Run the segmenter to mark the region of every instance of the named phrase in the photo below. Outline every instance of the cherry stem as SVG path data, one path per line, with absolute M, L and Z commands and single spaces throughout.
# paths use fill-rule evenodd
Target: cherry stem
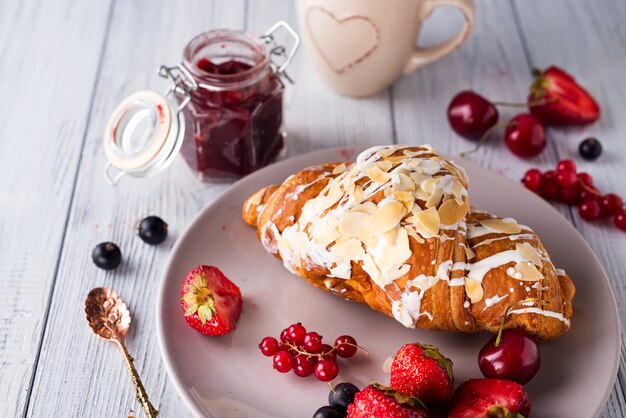
M 521 300 L 509 305 L 506 309 L 502 317 L 500 324 L 499 330 L 496 339 L 494 346 L 498 347 L 500 345 L 505 322 L 507 317 L 512 309 L 517 306 L 522 305 L 526 303 L 533 303 L 538 300 L 535 298 L 527 298 L 522 300 Z
M 329 355 L 338 348 L 339 345 L 347 345 L 355 347 L 358 349 L 362 350 L 365 354 L 369 356 L 369 352 L 364 348 L 360 346 L 347 342 L 343 342 L 334 346 L 331 350 L 325 352 L 319 353 L 311 353 L 307 351 L 301 350 L 298 347 L 298 346 L 289 342 L 284 343 L 291 349 L 295 350 L 299 354 L 305 355 L 308 357 L 319 357 L 321 358 Z
M 485 131 L 485 132 L 477 142 L 476 146 L 473 149 L 460 153 L 460 157 L 464 157 L 475 152 L 485 143 L 487 139 L 495 129 L 502 128 L 507 128 L 514 125 L 510 123 L 505 124 L 495 124 Z
M 559 98 L 552 98 L 548 99 L 540 99 L 525 103 L 505 102 L 497 101 L 492 103 L 494 106 L 511 107 L 521 108 L 526 107 L 530 108 L 532 107 L 539 106 L 552 103 L 559 101 Z

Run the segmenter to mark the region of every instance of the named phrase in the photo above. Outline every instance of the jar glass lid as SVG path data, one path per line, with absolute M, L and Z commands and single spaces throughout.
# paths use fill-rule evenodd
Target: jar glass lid
M 181 147 L 184 131 L 184 119 L 176 103 L 172 103 L 163 96 L 153 91 L 139 91 L 125 98 L 113 112 L 105 129 L 103 145 L 108 164 L 105 171 L 105 175 L 108 181 L 114 184 L 123 176 L 128 174 L 137 177 L 141 177 L 153 174 L 165 168 L 171 163 Z M 111 174 L 112 167 L 117 170 L 118 174 Z

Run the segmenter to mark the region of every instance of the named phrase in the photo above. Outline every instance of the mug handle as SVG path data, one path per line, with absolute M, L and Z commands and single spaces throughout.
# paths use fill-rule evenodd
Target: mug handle
M 449 54 L 461 45 L 467 38 L 474 24 L 475 8 L 474 0 L 425 0 L 418 18 L 423 21 L 428 18 L 437 6 L 446 5 L 452 6 L 458 9 L 463 15 L 465 19 L 465 25 L 457 35 L 437 45 L 427 48 L 421 48 L 417 47 L 409 59 L 403 71 L 403 74 L 408 74 L 423 66 L 439 59 Z

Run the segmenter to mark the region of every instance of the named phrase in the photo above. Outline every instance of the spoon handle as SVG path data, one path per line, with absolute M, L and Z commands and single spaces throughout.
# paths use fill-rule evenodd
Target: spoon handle
M 134 359 L 129 353 L 123 341 L 115 340 L 122 353 L 136 390 L 136 398 L 141 404 L 148 418 L 156 418 L 159 414 L 159 413 L 150 402 L 148 396 L 137 371 L 134 365 Z

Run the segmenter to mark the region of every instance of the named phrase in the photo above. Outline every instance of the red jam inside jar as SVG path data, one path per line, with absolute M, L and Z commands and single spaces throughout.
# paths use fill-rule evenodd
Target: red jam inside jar
M 217 181 L 238 178 L 250 173 L 272 162 L 283 148 L 282 121 L 282 99 L 283 85 L 270 66 L 268 49 L 261 39 L 245 32 L 226 30 L 218 30 L 201 34 L 189 42 L 184 53 L 184 63 L 198 85 L 197 89 L 190 92 L 190 101 L 183 111 L 185 118 L 185 134 L 181 152 L 190 167 L 195 170 L 203 181 Z

